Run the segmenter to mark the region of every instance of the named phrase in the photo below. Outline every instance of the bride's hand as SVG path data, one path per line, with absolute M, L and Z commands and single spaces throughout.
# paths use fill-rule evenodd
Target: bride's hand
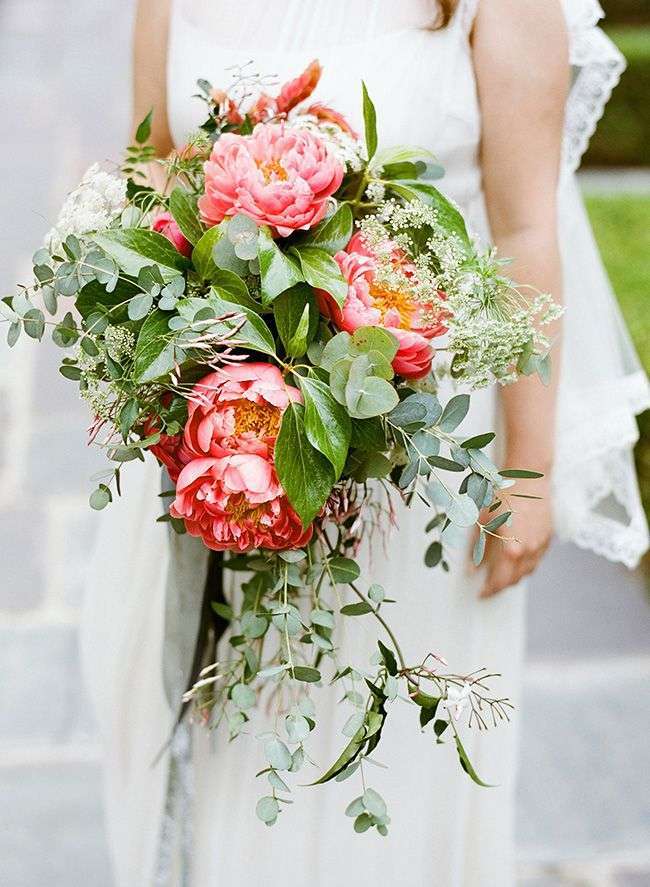
M 536 482 L 533 489 L 529 482 L 524 489 L 513 488 L 509 493 L 514 492 L 543 497 L 539 499 L 511 498 L 510 505 L 513 510 L 513 528 L 503 527 L 496 532 L 504 540 L 488 537 L 484 562 L 485 579 L 480 594 L 480 598 L 488 598 L 516 584 L 522 579 L 536 570 L 551 541 L 553 530 L 550 481 L 546 478 Z M 505 541 L 509 536 L 512 541 Z

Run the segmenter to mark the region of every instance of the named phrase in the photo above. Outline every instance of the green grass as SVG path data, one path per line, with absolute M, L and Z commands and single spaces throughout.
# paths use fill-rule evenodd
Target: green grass
M 593 196 L 587 198 L 587 207 L 608 272 L 636 346 L 647 370 L 650 374 L 650 196 L 624 194 L 612 196 Z
M 650 153 L 647 148 L 650 141 L 650 103 L 648 99 L 650 92 L 650 26 L 646 24 L 633 27 L 612 27 L 607 29 L 609 35 L 626 57 L 628 66 L 606 109 L 605 114 L 591 142 L 584 162 L 592 165 L 641 166 L 650 164 Z
M 650 196 L 626 194 L 607 196 L 593 196 L 587 198 L 587 207 L 606 266 L 631 334 L 646 370 L 650 373 Z M 641 436 L 635 452 L 636 464 L 646 512 L 650 519 L 650 410 L 638 418 Z

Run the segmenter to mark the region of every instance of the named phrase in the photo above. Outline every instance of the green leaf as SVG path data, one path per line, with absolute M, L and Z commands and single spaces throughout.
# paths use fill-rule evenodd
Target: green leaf
M 478 518 L 479 512 L 475 502 L 468 494 L 462 494 L 452 498 L 447 511 L 447 516 L 450 521 L 457 526 L 464 527 L 469 527 L 474 525 Z
M 273 239 L 268 228 L 262 227 L 259 231 L 259 264 L 260 268 L 262 301 L 264 305 L 268 305 L 284 291 L 305 280 L 299 265 L 293 257 L 284 253 Z
M 349 616 L 362 616 L 374 612 L 372 607 L 366 602 L 357 602 L 359 603 L 350 604 L 343 606 L 340 611 L 342 615 Z
M 393 652 L 380 640 L 378 640 L 378 646 L 384 663 L 390 676 L 396 676 L 398 670 L 397 661 Z
M 296 358 L 304 355 L 310 342 L 314 337 L 318 328 L 319 312 L 313 292 L 310 287 L 305 284 L 299 284 L 279 295 L 273 303 L 273 311 L 279 336 L 287 352 L 288 356 Z
M 332 216 L 322 222 L 315 228 L 311 230 L 302 243 L 306 245 L 317 247 L 332 255 L 346 247 L 352 236 L 354 226 L 352 212 L 350 206 L 345 203 L 339 206 Z
M 507 522 L 511 516 L 511 512 L 508 511 L 501 514 L 494 518 L 485 525 L 484 529 L 489 532 L 494 532 L 502 526 L 507 523 Z
M 138 144 L 144 144 L 149 140 L 151 132 L 152 121 L 154 109 L 152 108 L 138 126 L 135 135 L 135 139 Z
M 153 296 L 148 292 L 138 294 L 131 299 L 128 304 L 128 316 L 130 320 L 137 321 L 142 319 L 147 316 L 153 305 Z
M 447 432 L 452 432 L 459 426 L 466 416 L 469 409 L 470 401 L 469 395 L 465 394 L 454 396 L 445 407 L 438 423 L 441 430 Z
M 486 783 L 479 778 L 470 761 L 459 737 L 457 733 L 455 735 L 455 742 L 460 763 L 462 768 L 470 777 L 475 783 L 482 787 L 494 787 L 494 786 Z
M 386 816 L 387 811 L 386 804 L 382 797 L 374 790 L 372 788 L 368 788 L 364 791 L 363 798 L 363 803 L 365 808 L 371 816 L 382 819 Z
M 339 305 L 343 305 L 348 292 L 348 283 L 344 278 L 338 264 L 325 250 L 309 246 L 300 246 L 292 248 L 292 253 L 298 257 L 302 273 L 302 278 L 315 288 L 324 290 L 330 294 Z
M 347 457 L 351 436 L 351 420 L 346 410 L 334 399 L 327 384 L 315 378 L 305 377 L 296 377 L 304 398 L 305 410 L 305 426 L 307 437 L 311 444 L 329 460 L 334 469 L 335 479 L 340 477 Z
M 118 265 L 128 275 L 136 278 L 142 269 L 153 264 L 157 266 L 164 280 L 168 281 L 186 270 L 189 264 L 186 258 L 182 256 L 164 236 L 154 231 L 138 228 L 112 229 L 94 235 L 94 240 Z
M 441 561 L 443 553 L 442 545 L 439 541 L 435 541 L 430 544 L 425 554 L 425 565 L 430 568 L 436 567 Z
M 366 326 L 357 328 L 351 338 L 351 348 L 359 353 L 379 352 L 389 363 L 393 361 L 398 350 L 399 344 L 397 338 L 387 330 L 380 327 L 370 326 Z
M 140 292 L 139 286 L 129 281 L 119 280 L 115 288 L 111 293 L 107 293 L 104 287 L 97 281 L 90 281 L 80 291 L 75 301 L 75 306 L 83 318 L 87 318 L 93 313 L 99 309 L 109 314 L 110 320 L 113 324 L 122 322 L 127 319 L 127 305 L 131 298 Z
M 19 339 L 22 328 L 22 324 L 20 320 L 10 323 L 8 330 L 6 339 L 7 343 L 10 348 L 14 346 Z
M 353 761 L 357 758 L 366 741 L 366 732 L 364 728 L 361 728 L 350 741 L 334 764 L 318 780 L 310 785 L 324 784 L 334 778 L 346 768 Z
M 204 232 L 200 222 L 197 207 L 196 199 L 183 189 L 177 186 L 171 193 L 169 201 L 169 209 L 185 238 L 193 245 L 197 245 L 203 236 Z
M 271 332 L 262 318 L 254 311 L 244 306 L 227 301 L 219 296 L 216 290 L 212 289 L 208 301 L 210 305 L 215 311 L 218 318 L 230 314 L 235 315 L 227 320 L 219 320 L 218 324 L 228 330 L 237 330 L 232 341 L 239 343 L 243 346 L 270 355 L 275 355 L 275 343 Z M 244 320 L 242 325 L 242 316 Z
M 258 312 L 261 310 L 261 304 L 251 296 L 243 279 L 237 274 L 232 271 L 225 269 L 220 269 L 215 267 L 211 274 L 210 281 L 212 287 L 224 300 L 244 306 Z
M 483 448 L 493 441 L 496 435 L 492 432 L 473 437 L 462 442 L 460 446 L 464 449 L 481 449 Z
M 278 477 L 292 506 L 300 517 L 304 526 L 308 526 L 320 510 L 330 494 L 334 481 L 334 473 L 331 465 L 324 455 L 313 447 L 308 438 L 305 429 L 304 406 L 293 403 L 284 412 L 280 429 L 275 448 L 275 461 Z
M 90 507 L 95 510 L 103 510 L 112 500 L 112 496 L 108 487 L 102 484 L 91 494 L 89 501 Z
M 371 161 L 376 152 L 378 144 L 376 111 L 373 103 L 369 95 L 365 82 L 362 81 L 363 109 L 363 113 L 365 129 L 365 136 L 368 161 Z
M 211 281 L 221 271 L 213 260 L 213 250 L 215 245 L 223 235 L 221 227 L 217 225 L 210 228 L 204 233 L 194 247 L 192 254 L 192 263 L 199 276 L 204 280 Z
M 232 702 L 241 710 L 245 711 L 255 705 L 256 699 L 256 695 L 252 688 L 245 684 L 239 683 L 232 688 L 231 695 Z
M 507 469 L 499 472 L 500 476 L 504 478 L 533 479 L 543 478 L 545 474 L 534 471 L 519 469 Z
M 473 548 L 472 558 L 474 566 L 479 566 L 483 559 L 485 553 L 486 541 L 486 534 L 481 530 Z
M 176 350 L 173 343 L 174 333 L 169 330 L 168 317 L 164 312 L 156 310 L 146 318 L 138 336 L 135 348 L 134 357 L 133 376 L 135 381 L 139 383 L 150 382 L 160 378 L 170 372 L 175 364 Z
M 119 418 L 120 430 L 124 439 L 133 426 L 138 416 L 139 410 L 139 405 L 138 400 L 134 398 L 130 398 L 121 408 Z
M 223 602 L 213 601 L 211 604 L 213 611 L 222 618 L 228 621 L 232 621 L 234 618 L 234 613 L 231 607 L 227 604 L 221 603 Z
M 25 313 L 23 317 L 23 324 L 26 334 L 32 338 L 40 341 L 44 333 L 45 325 L 43 312 L 40 309 L 32 308 Z
M 320 357 L 319 366 L 329 372 L 337 362 L 350 356 L 351 352 L 351 338 L 350 334 L 344 331 L 339 333 L 327 342 Z
M 387 188 L 408 201 L 420 201 L 437 210 L 440 225 L 449 232 L 456 234 L 468 255 L 472 252 L 471 241 L 462 214 L 441 192 L 428 182 L 415 180 L 406 180 L 402 181 L 386 181 Z
M 321 680 L 321 675 L 318 669 L 306 666 L 295 666 L 292 671 L 292 675 L 294 679 L 302 682 L 315 683 Z
M 349 584 L 357 580 L 360 575 L 360 569 L 357 563 L 353 560 L 349 558 L 336 556 L 330 559 L 328 565 L 332 580 L 336 583 L 341 584 Z
M 355 419 L 352 423 L 352 433 L 349 447 L 380 454 L 387 447 L 384 429 L 380 418 L 376 417 L 368 419 Z
M 280 811 L 279 803 L 273 796 L 267 796 L 262 798 L 257 802 L 256 809 L 256 814 L 259 819 L 267 825 L 271 825 L 275 823 Z
M 63 365 L 59 367 L 59 372 L 63 377 L 73 381 L 79 381 L 81 377 L 81 369 L 77 366 L 67 365 Z
M 352 362 L 345 390 L 346 405 L 350 414 L 353 418 L 365 419 L 385 414 L 393 410 L 400 400 L 395 388 L 386 379 L 377 377 L 369 374 L 375 369 L 369 355 L 363 353 Z

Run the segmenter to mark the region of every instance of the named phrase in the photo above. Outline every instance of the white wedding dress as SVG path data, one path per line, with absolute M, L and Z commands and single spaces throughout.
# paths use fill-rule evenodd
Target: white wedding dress
M 199 728 L 178 731 L 171 747 L 153 764 L 171 732 L 196 628 L 196 616 L 206 572 L 206 552 L 189 537 L 170 537 L 158 523 L 160 474 L 152 462 L 128 468 L 125 497 L 106 514 L 91 574 L 84 639 L 85 665 L 105 745 L 107 822 L 118 887 L 295 887 L 369 883 L 390 887 L 508 887 L 513 884 L 513 804 L 518 712 L 512 725 L 467 740 L 478 773 L 498 788 L 479 789 L 460 771 L 450 745 L 435 747 L 430 736 L 418 733 L 412 706 L 395 704 L 378 757 L 389 769 L 372 768 L 369 778 L 389 803 L 392 822 L 388 838 L 354 834 L 344 808 L 359 792 L 353 781 L 294 790 L 294 803 L 269 830 L 254 817 L 255 801 L 266 791 L 254 774 L 265 766 L 256 734 L 264 717 L 232 744 L 220 733 L 210 738 Z M 176 0 L 170 32 L 168 94 L 170 124 L 177 144 L 201 121 L 202 105 L 190 99 L 199 76 L 227 88 L 234 66 L 253 60 L 252 69 L 286 82 L 317 56 L 325 68 L 317 98 L 337 107 L 361 130 L 360 82 L 363 77 L 377 106 L 381 144 L 415 143 L 433 150 L 447 170 L 440 187 L 461 205 L 475 231 L 489 241 L 478 158 L 481 123 L 468 37 L 479 0 L 462 0 L 452 24 L 442 32 L 429 30 L 436 5 L 419 0 Z M 617 52 L 596 27 L 600 9 L 594 0 L 565 0 L 575 76 L 568 112 L 560 217 L 567 313 L 555 483 L 557 524 L 561 535 L 631 567 L 647 547 L 647 531 L 629 453 L 637 434 L 633 414 L 649 404 L 648 387 L 617 313 L 572 176 L 623 64 Z M 460 553 L 449 575 L 423 567 L 425 512 L 402 509 L 387 551 L 368 552 L 368 574 L 400 599 L 392 617 L 411 657 L 439 650 L 458 671 L 484 666 L 504 674 L 500 687 L 517 701 L 522 668 L 525 592 L 515 587 L 487 602 L 477 601 L 478 578 L 467 575 Z M 331 691 L 319 690 L 320 736 L 310 753 L 322 768 L 332 763 L 345 741 Z M 355 630 L 340 641 L 355 663 L 365 667 L 373 647 L 367 620 L 350 620 Z M 496 394 L 490 390 L 475 397 L 466 432 L 483 432 L 496 426 Z M 301 784 L 317 776 L 308 770 Z

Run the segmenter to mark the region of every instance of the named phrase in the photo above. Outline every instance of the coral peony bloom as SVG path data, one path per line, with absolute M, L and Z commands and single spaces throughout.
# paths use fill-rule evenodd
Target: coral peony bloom
M 409 282 L 416 274 L 415 267 L 403 251 L 390 241 L 382 245 L 382 249 L 371 250 L 365 242 L 361 233 L 356 233 L 345 250 L 336 254 L 335 258 L 348 284 L 348 292 L 342 308 L 325 291 L 317 291 L 321 310 L 341 329 L 352 332 L 363 326 L 382 326 L 394 334 L 400 343 L 393 364 L 394 371 L 405 378 L 419 379 L 425 376 L 430 370 L 434 352 L 429 340 L 445 333 L 444 314 L 436 304 L 419 302 L 413 297 Z M 399 274 L 404 285 L 398 288 L 382 283 L 379 273 L 381 266 Z
M 291 401 L 301 401 L 300 391 L 286 384 L 279 369 L 271 364 L 245 362 L 212 372 L 196 383 L 190 396 L 188 407 L 188 418 L 184 433 L 184 453 L 192 457 L 221 456 L 228 452 L 242 451 L 268 457 L 272 452 L 284 411 Z
M 295 107 L 301 102 L 306 100 L 314 91 L 319 81 L 322 74 L 322 68 L 318 60 L 314 60 L 308 66 L 304 72 L 298 77 L 283 86 L 277 98 L 276 102 L 277 108 L 279 113 L 287 113 Z
M 151 226 L 152 230 L 158 232 L 168 239 L 181 254 L 189 258 L 192 252 L 192 246 L 182 233 L 177 223 L 169 212 L 163 211 L 158 214 L 153 221 Z
M 344 167 L 333 155 L 324 140 L 311 131 L 278 124 L 258 124 L 249 137 L 226 132 L 214 145 L 210 159 L 205 163 L 205 194 L 198 200 L 202 220 L 209 225 L 219 224 L 225 217 L 243 213 L 260 225 L 269 225 L 283 238 L 298 229 L 309 229 L 321 221 L 326 212 L 328 198 L 336 192 L 343 179 Z
M 259 548 L 278 550 L 301 547 L 309 541 L 313 531 L 311 526 L 305 530 L 299 518 L 290 505 L 279 482 L 272 462 L 259 455 L 248 453 L 233 453 L 220 458 L 202 458 L 193 460 L 182 471 L 177 482 L 176 497 L 170 508 L 170 515 L 184 520 L 188 533 L 201 538 L 206 546 L 214 550 L 233 550 L 244 552 Z
M 344 116 L 339 112 L 322 103 L 318 102 L 311 105 L 303 113 L 314 116 L 320 121 L 334 124 L 353 138 L 358 139 L 359 135 L 352 127 Z

